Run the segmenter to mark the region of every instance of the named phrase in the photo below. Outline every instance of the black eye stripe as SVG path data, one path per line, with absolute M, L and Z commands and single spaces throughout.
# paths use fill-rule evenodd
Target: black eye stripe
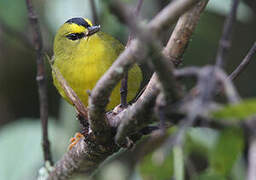
M 67 37 L 67 38 L 71 40 L 75 40 L 80 39 L 86 36 L 85 35 L 84 33 L 71 33 L 65 36 Z

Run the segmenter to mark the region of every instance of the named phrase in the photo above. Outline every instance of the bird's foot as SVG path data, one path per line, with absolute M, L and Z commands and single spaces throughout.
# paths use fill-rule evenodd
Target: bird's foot
M 75 136 L 70 139 L 70 145 L 68 146 L 68 150 L 70 150 L 83 138 L 85 137 L 80 133 L 76 133 Z

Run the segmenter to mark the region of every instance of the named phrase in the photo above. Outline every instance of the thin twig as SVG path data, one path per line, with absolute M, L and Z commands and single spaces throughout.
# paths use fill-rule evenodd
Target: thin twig
M 120 94 L 121 100 L 120 105 L 121 103 L 121 107 L 123 107 L 127 106 L 127 102 L 128 86 L 128 73 L 127 71 L 121 81 Z M 135 13 L 130 15 L 135 17 L 138 16 L 143 3 L 143 0 L 138 0 L 138 3 L 134 11 L 134 12 Z M 130 32 L 126 46 L 126 47 L 130 45 L 131 40 L 134 38 L 132 32 Z
M 233 104 L 238 103 L 242 100 L 241 99 L 234 86 L 231 81 L 226 74 L 227 73 L 224 73 L 221 69 L 217 69 L 215 70 L 216 74 L 217 80 L 220 81 L 225 94 L 228 100 L 228 102 Z M 218 91 L 216 92 L 221 92 L 219 91 Z
M 217 93 L 221 92 L 223 90 L 230 103 L 238 103 L 240 100 L 240 98 L 234 86 L 229 78 L 227 78 L 227 75 L 221 69 L 217 68 L 216 67 L 215 74 L 215 75 L 218 81 L 222 86 L 221 91 L 218 87 Z M 188 67 L 176 70 L 174 73 L 176 78 L 192 77 L 197 78 L 202 74 L 202 71 L 209 71 L 209 68 L 213 68 L 210 66 L 206 66 L 202 68 L 196 67 Z
M 223 32 L 220 40 L 218 49 L 217 54 L 215 66 L 212 71 L 212 78 L 209 80 L 210 82 L 209 86 L 213 87 L 217 87 L 217 81 L 216 76 L 213 75 L 217 72 L 217 68 L 223 68 L 228 50 L 230 49 L 231 43 L 231 37 L 232 33 L 233 25 L 236 19 L 237 10 L 239 2 L 239 0 L 233 0 L 231 8 L 229 14 L 224 23 Z M 214 88 L 209 88 L 212 89 Z
M 188 128 L 194 124 L 196 119 L 199 115 L 204 113 L 208 111 L 209 109 L 209 104 L 212 100 L 216 87 L 214 86 L 210 86 L 212 85 L 210 79 L 212 79 L 213 74 L 215 77 L 215 67 L 207 67 L 209 68 L 204 68 L 200 71 L 198 79 L 197 87 L 199 91 L 199 96 L 190 102 L 188 111 L 187 116 L 179 123 L 179 127 L 176 133 L 172 135 L 166 140 L 165 145 L 166 156 L 169 154 L 171 149 L 177 144 L 182 144 L 184 139 L 183 139 L 186 132 Z
M 191 66 L 192 67 L 187 67 L 179 69 L 174 71 L 174 74 L 176 78 L 192 77 L 198 77 L 198 76 L 200 69 L 199 67 L 195 67 Z
M 227 53 L 231 46 L 231 41 L 233 25 L 236 19 L 237 9 L 239 4 L 239 0 L 233 0 L 229 15 L 228 16 L 225 21 L 224 24 L 223 30 L 221 38 L 219 42 L 219 45 L 216 60 L 216 66 L 221 67 L 222 67 L 225 65 L 225 61 L 226 59 Z
M 139 15 L 139 13 L 143 4 L 143 1 L 145 0 L 138 0 L 138 2 L 136 8 L 134 9 L 134 13 L 131 15 L 135 18 L 137 18 Z M 134 40 L 134 36 L 133 32 L 130 32 L 128 39 L 127 45 L 129 45 L 129 43 L 133 38 Z
M 128 74 L 127 71 L 121 81 L 121 85 L 120 90 L 121 102 L 120 100 L 121 107 L 125 107 L 127 106 L 127 102 L 128 86 Z
M 144 0 L 138 0 L 138 3 L 134 12 L 135 16 L 138 16 L 142 6 Z
M 252 57 L 256 52 L 256 42 L 254 42 L 253 46 L 251 48 L 248 53 L 239 65 L 231 74 L 229 77 L 229 79 L 234 80 L 242 73 L 250 62 L 250 61 L 252 58 Z
M 115 121 L 113 122 L 120 124 L 118 127 L 117 133 L 115 137 L 116 142 L 120 145 L 125 143 L 125 138 L 141 129 L 150 123 L 152 119 L 152 110 L 154 106 L 155 102 L 156 96 L 158 93 L 158 91 L 154 89 L 153 93 L 149 93 L 140 98 L 131 106 L 130 106 L 115 117 Z
M 52 158 L 50 150 L 50 143 L 48 139 L 48 111 L 47 92 L 47 88 L 46 84 L 45 75 L 43 49 L 43 45 L 40 28 L 39 25 L 37 16 L 33 8 L 31 0 L 26 0 L 26 3 L 28 11 L 28 16 L 30 24 L 33 30 L 33 37 L 34 47 L 36 51 L 37 58 L 36 63 L 37 61 L 37 74 L 36 78 L 38 85 L 39 98 L 40 106 L 40 117 L 42 125 L 43 145 L 42 143 L 43 148 L 44 158 L 45 162 L 48 161 L 52 164 Z
M 97 11 L 95 3 L 95 0 L 90 0 L 91 11 L 92 13 L 93 19 L 93 23 L 97 25 L 99 24 L 99 19 L 98 18 Z

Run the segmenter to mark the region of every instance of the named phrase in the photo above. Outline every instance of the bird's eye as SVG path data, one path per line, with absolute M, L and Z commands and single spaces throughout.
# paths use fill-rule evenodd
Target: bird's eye
M 67 37 L 67 38 L 71 40 L 75 40 L 80 39 L 86 36 L 85 35 L 84 33 L 71 33 L 65 36 Z

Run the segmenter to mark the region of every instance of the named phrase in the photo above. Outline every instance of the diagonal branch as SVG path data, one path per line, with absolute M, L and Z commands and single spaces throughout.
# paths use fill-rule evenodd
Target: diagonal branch
M 174 64 L 179 65 L 175 62 L 177 61 L 179 64 L 181 61 L 180 59 L 183 55 L 191 37 L 194 30 L 199 20 L 200 15 L 205 7 L 208 1 L 200 1 L 195 7 L 190 10 L 180 17 L 176 26 L 166 46 L 163 51 L 164 55 L 174 62 Z M 157 78 L 155 78 L 155 80 L 151 79 L 148 86 L 157 82 Z M 173 59 L 173 57 L 175 57 L 178 59 Z
M 135 62 L 138 58 L 138 51 L 136 51 L 140 44 L 138 40 L 134 40 L 132 45 L 125 50 L 119 57 L 112 66 L 98 82 L 95 87 L 92 93 L 91 99 L 95 98 L 95 96 L 101 96 L 102 103 L 96 102 L 97 104 L 101 104 L 102 108 L 105 108 L 108 103 L 108 99 L 113 88 L 121 78 L 126 70 L 130 68 Z M 183 0 L 179 1 L 176 1 L 170 4 L 165 8 L 152 20 L 144 27 L 150 31 L 158 32 L 166 26 L 174 23 L 180 15 L 181 15 L 193 5 L 199 1 L 197 0 Z M 91 103 L 95 105 L 95 101 L 93 99 Z M 126 61 L 128 62 L 121 62 Z
M 111 93 L 115 86 L 121 79 L 124 75 L 124 73 L 128 71 L 140 56 L 139 46 L 140 48 L 142 43 L 138 40 L 133 40 L 130 45 L 118 58 L 104 75 L 97 83 L 92 92 L 89 102 L 89 121 L 92 131 L 96 136 L 101 137 L 103 142 L 108 138 L 110 134 L 109 130 L 109 126 L 106 120 L 105 114 L 105 110 L 108 103 Z M 149 31 L 153 31 L 157 33 L 158 31 L 162 30 L 164 26 L 170 25 L 174 23 L 177 19 L 182 14 L 199 0 L 182 0 L 180 1 L 176 1 L 172 3 L 165 8 L 151 21 L 144 27 Z
M 88 116 L 87 109 L 78 97 L 74 91 L 68 84 L 67 82 L 62 75 L 58 70 L 57 68 L 56 68 L 50 63 L 52 70 L 61 86 L 65 93 L 68 98 L 69 96 L 69 98 L 74 105 L 79 115 L 85 118 L 86 119 L 88 119 Z
M 89 117 L 90 129 L 91 127 L 93 133 L 97 132 L 96 136 L 103 137 L 102 141 L 109 139 L 110 131 L 109 125 L 106 119 L 105 114 L 105 109 L 109 101 L 109 99 L 110 95 L 116 84 L 120 81 L 124 74 L 124 72 L 127 72 L 130 67 L 131 67 L 134 62 L 135 64 L 135 60 L 134 53 L 138 54 L 139 52 L 138 44 L 139 44 L 138 40 L 133 40 L 130 45 L 118 58 L 109 69 L 101 78 L 97 83 L 93 90 L 92 91 L 89 101 Z
M 40 117 L 42 125 L 42 129 L 43 143 L 42 143 L 45 162 L 49 160 L 51 164 L 52 162 L 52 158 L 50 150 L 50 143 L 48 139 L 48 108 L 47 93 L 47 89 L 45 77 L 45 71 L 43 57 L 43 46 L 40 28 L 39 25 L 37 16 L 34 11 L 31 0 L 26 0 L 26 3 L 28 12 L 28 16 L 30 24 L 33 30 L 33 42 L 37 57 L 36 64 L 37 62 L 37 74 L 36 78 L 38 86 L 39 99 L 40 105 Z
M 149 57 L 151 57 L 151 61 L 155 70 L 157 74 L 157 78 L 154 74 L 154 85 L 157 81 L 158 77 L 163 87 L 165 99 L 170 99 L 174 102 L 180 99 L 181 95 L 177 90 L 177 86 L 175 83 L 175 79 L 173 75 L 173 68 L 167 59 L 162 55 L 161 51 L 160 44 L 155 37 L 151 33 L 140 27 L 136 25 L 136 19 L 130 19 L 128 15 L 130 14 L 126 8 L 118 1 L 116 1 L 110 5 L 112 12 L 116 14 L 119 18 L 121 20 L 127 24 L 132 30 L 136 32 L 141 41 L 148 45 L 147 49 L 149 53 Z M 128 118 L 122 118 L 126 120 L 120 124 L 116 137 L 117 143 L 124 142 L 125 137 L 129 135 L 127 132 L 131 129 L 133 129 L 128 127 L 134 127 L 132 123 L 136 123 L 137 127 L 142 128 L 138 125 L 143 125 L 143 122 L 139 123 L 137 119 L 131 116 Z M 189 21 L 185 18 L 181 18 L 180 22 L 183 22 L 186 26 L 188 22 L 192 24 L 193 30 L 199 18 L 200 13 L 207 3 L 205 0 L 203 3 L 199 3 L 199 5 L 195 7 L 190 15 L 194 13 L 197 18 L 192 23 Z M 155 97 L 156 93 L 156 88 L 152 91 L 151 96 Z M 190 36 L 188 36 L 183 45 L 186 45 L 186 42 L 188 42 Z M 178 51 L 179 53 L 183 53 L 185 51 Z M 184 36 L 183 33 L 180 37 Z M 180 30 L 180 27 L 176 28 Z M 190 35 L 193 33 L 191 31 Z M 164 51 L 167 53 L 169 51 Z M 186 20 L 185 23 L 184 19 Z M 134 115 L 133 113 L 130 114 Z
M 168 42 L 164 50 L 164 54 L 172 60 L 176 66 L 182 63 L 182 57 L 187 47 L 188 47 L 189 41 L 192 35 L 199 20 L 201 14 L 206 6 L 208 2 L 208 0 L 207 1 L 203 1 L 199 2 L 192 8 L 190 10 L 180 17 L 172 33 L 171 37 Z
M 194 5 L 198 2 L 201 0 L 199 0 L 180 0 L 170 3 L 151 20 L 148 25 L 148 29 L 149 27 L 153 33 L 157 34 L 162 31 L 165 27 L 167 27 L 178 19 L 182 14 L 188 10 Z M 204 0 L 202 0 L 202 1 L 206 1 Z
M 250 62 L 250 61 L 252 58 L 252 57 L 256 52 L 256 42 L 254 42 L 253 46 L 251 48 L 248 53 L 239 65 L 231 74 L 229 77 L 231 80 L 235 80 L 245 69 Z
M 157 40 L 152 34 L 141 27 L 137 26 L 136 19 L 130 19 L 128 15 L 130 14 L 126 8 L 118 1 L 114 1 L 110 6 L 113 12 L 118 16 L 120 20 L 126 23 L 137 35 L 143 43 L 147 44 L 147 49 L 149 53 L 149 57 L 151 57 L 151 61 L 163 88 L 165 97 L 165 99 L 172 99 L 173 102 L 177 101 L 181 96 L 177 90 L 177 86 L 175 84 L 175 79 L 173 75 L 173 68 L 167 59 L 162 55 L 161 51 L 160 44 Z M 143 125 L 144 121 L 139 119 L 132 116 L 140 116 L 137 114 L 131 113 L 130 117 L 127 115 L 128 118 L 121 118 L 125 119 L 120 125 L 116 136 L 116 140 L 118 144 L 123 143 L 126 137 L 133 132 L 133 133 Z M 208 1 L 204 1 L 193 8 L 189 15 L 195 14 L 196 18 L 191 18 L 195 21 L 191 22 L 186 18 L 180 18 L 180 22 L 182 22 L 187 26 L 188 23 L 191 24 L 191 28 L 190 37 L 189 35 L 185 38 L 182 32 L 178 37 L 185 39 L 182 46 L 177 47 L 177 49 L 185 46 L 188 42 L 194 28 L 198 22 L 199 16 L 202 11 L 206 5 Z M 155 98 L 157 89 L 155 87 L 151 94 L 147 91 L 146 97 L 149 98 L 149 94 Z M 154 78 L 154 83 L 148 83 L 153 87 L 153 84 L 156 84 L 158 78 L 154 75 L 150 82 L 152 82 Z M 135 130 L 131 131 L 131 127 L 135 128 L 133 123 L 136 123 L 137 127 Z M 176 28 L 182 31 L 181 27 L 184 28 L 184 26 L 179 26 Z M 183 51 L 179 51 L 175 54 L 184 53 L 184 49 Z M 119 114 L 123 114 L 129 112 L 128 110 L 126 111 Z M 141 97 L 144 97 L 145 92 Z M 171 48 L 169 43 L 169 47 L 165 48 Z M 169 51 L 164 51 L 167 53 Z

